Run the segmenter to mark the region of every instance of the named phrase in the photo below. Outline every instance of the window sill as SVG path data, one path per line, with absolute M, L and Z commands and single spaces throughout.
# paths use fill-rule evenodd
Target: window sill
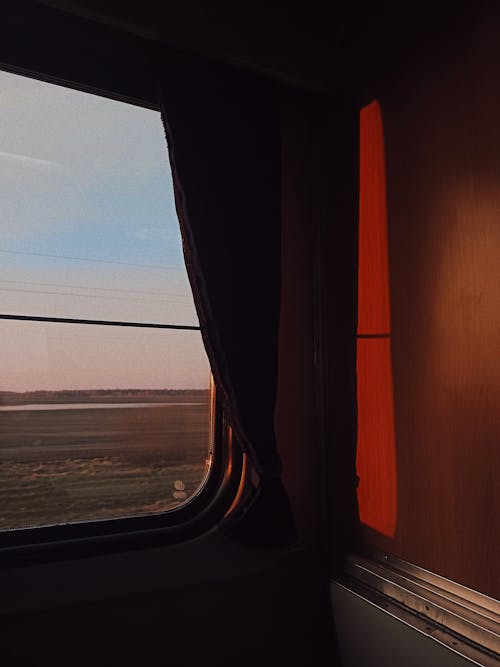
M 353 555 L 347 559 L 343 575 L 338 578 L 338 583 L 403 622 L 477 664 L 489 667 L 498 664 L 500 641 L 500 602 L 395 557 L 372 553 L 368 556 Z
M 86 558 L 30 565 L 0 572 L 0 616 L 34 611 L 131 596 L 248 576 L 303 562 L 307 555 L 303 549 L 297 547 L 280 550 L 255 550 L 240 546 L 224 535 L 216 526 L 206 533 L 186 542 L 142 550 L 108 554 Z

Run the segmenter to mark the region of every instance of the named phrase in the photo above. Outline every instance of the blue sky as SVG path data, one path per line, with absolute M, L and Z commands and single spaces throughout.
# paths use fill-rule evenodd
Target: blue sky
M 0 312 L 8 313 L 179 324 L 198 324 L 184 265 L 165 137 L 158 112 L 0 71 L 0 267 Z M 160 346 L 161 338 L 135 330 L 133 341 L 148 352 L 149 366 L 130 364 L 130 372 L 123 372 L 123 353 L 113 353 L 102 330 L 99 335 L 106 372 L 97 370 L 94 379 L 75 367 L 73 380 L 75 388 L 93 380 L 96 386 L 112 386 L 120 376 L 120 386 L 207 386 L 208 368 L 198 333 L 191 334 L 192 345 L 181 345 L 182 355 L 172 345 Z M 53 371 L 38 374 L 36 382 L 58 389 L 58 375 L 67 383 L 71 374 L 58 367 L 57 355 L 67 358 L 70 365 L 87 354 L 96 365 L 95 350 L 85 340 L 97 338 L 88 331 L 74 334 L 73 361 L 67 343 L 52 346 L 48 360 L 46 335 L 54 336 L 55 329 L 70 325 L 2 325 L 3 389 L 33 388 L 33 379 L 7 360 L 22 355 L 23 337 L 28 336 L 31 346 L 40 347 L 39 362 L 32 358 L 29 365 L 53 366 Z M 162 358 L 168 367 L 168 379 L 158 373 Z M 119 334 L 113 330 L 112 339 L 131 337 L 131 331 Z M 195 372 L 189 350 L 198 360 L 199 372 Z M 5 368 L 11 366 L 11 387 Z M 20 337 L 21 342 L 13 347 L 13 338 Z M 32 333 L 39 326 L 38 338 Z

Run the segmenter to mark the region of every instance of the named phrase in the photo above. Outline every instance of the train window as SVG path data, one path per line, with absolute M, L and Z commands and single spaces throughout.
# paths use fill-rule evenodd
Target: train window
M 0 71 L 0 224 L 1 228 L 0 319 L 0 529 L 4 530 L 160 513 L 186 503 L 204 485 L 211 463 L 212 418 L 209 368 L 185 268 L 163 128 L 159 111 Z

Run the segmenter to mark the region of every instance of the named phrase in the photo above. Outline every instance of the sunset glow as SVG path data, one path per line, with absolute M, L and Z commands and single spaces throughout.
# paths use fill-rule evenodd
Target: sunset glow
M 383 124 L 380 106 L 376 100 L 360 111 L 360 187 L 359 210 L 359 255 L 357 377 L 358 428 L 357 449 L 357 473 L 359 477 L 358 502 L 361 522 L 387 536 L 394 536 L 396 524 L 396 475 L 393 386 L 391 351 L 390 295 L 388 257 L 387 215 Z
M 0 132 L 0 313 L 9 314 L 198 326 L 198 321 L 185 268 L 164 130 L 158 112 L 0 71 L 0 111 L 3 117 Z M 102 387 L 169 388 L 209 388 L 209 366 L 199 332 L 146 330 L 79 325 L 0 321 L 0 389 L 13 391 Z

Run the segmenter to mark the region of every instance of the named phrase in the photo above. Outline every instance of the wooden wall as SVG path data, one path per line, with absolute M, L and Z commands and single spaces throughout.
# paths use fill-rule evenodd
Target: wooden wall
M 443 45 L 437 57 L 422 58 L 417 67 L 379 96 L 382 112 L 386 167 L 395 441 L 396 523 L 394 534 L 384 535 L 373 525 L 364 529 L 364 541 L 494 597 L 500 597 L 498 562 L 500 551 L 500 446 L 500 77 L 499 16 L 489 16 L 475 32 L 456 42 Z

